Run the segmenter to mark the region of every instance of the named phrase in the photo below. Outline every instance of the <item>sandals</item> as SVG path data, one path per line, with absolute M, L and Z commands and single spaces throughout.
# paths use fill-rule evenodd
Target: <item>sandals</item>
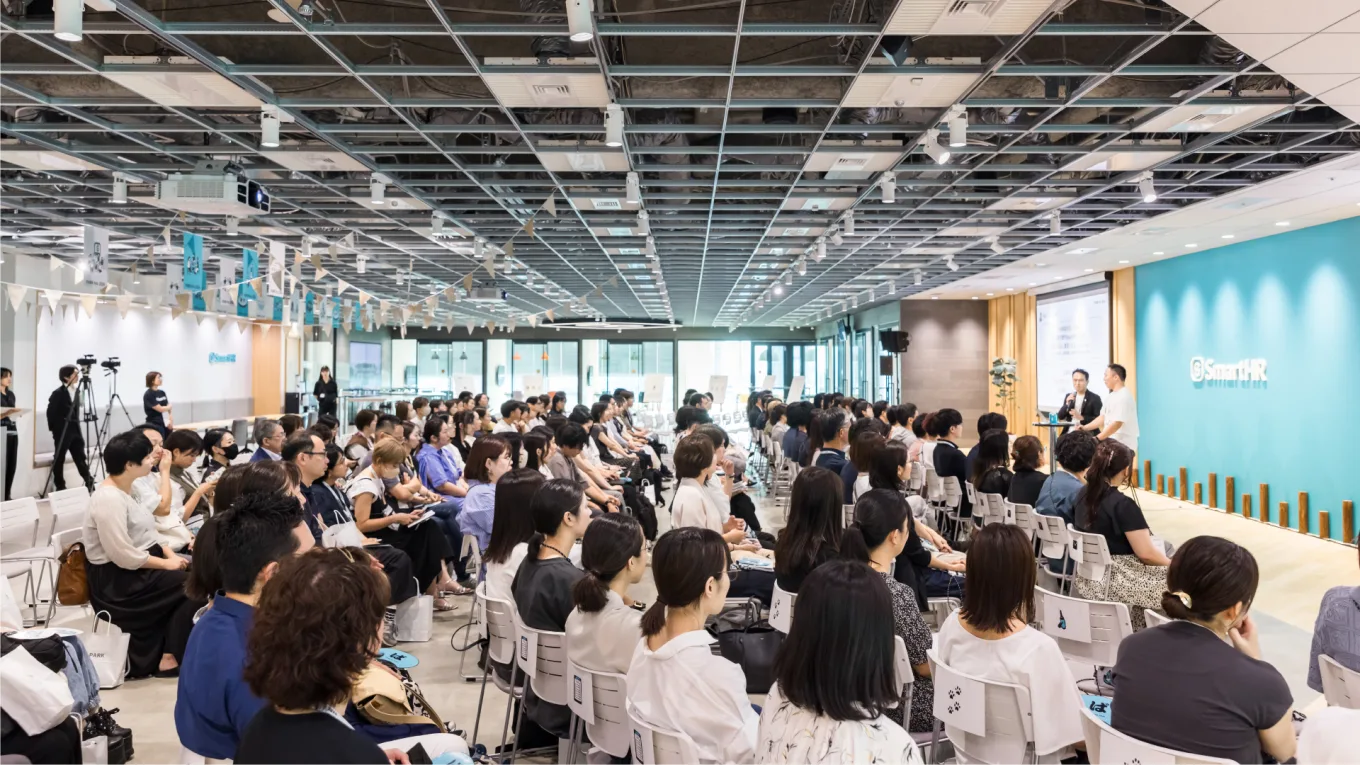
M 472 594 L 473 590 L 455 582 L 439 588 L 439 595 L 443 596 L 446 595 L 463 596 Z
M 436 612 L 447 612 L 455 610 L 455 606 L 449 603 L 442 597 L 436 597 L 433 602 L 433 610 Z

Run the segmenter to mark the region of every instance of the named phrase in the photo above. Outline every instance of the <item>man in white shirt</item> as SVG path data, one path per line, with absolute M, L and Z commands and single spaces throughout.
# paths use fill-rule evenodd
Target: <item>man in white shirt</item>
M 1124 444 L 1136 453 L 1139 433 L 1136 404 L 1125 383 L 1127 373 L 1125 367 L 1119 364 L 1110 364 L 1104 373 L 1104 381 L 1110 392 L 1100 415 L 1081 428 L 1096 432 L 1099 439 L 1111 438 Z
M 493 428 L 492 434 L 513 433 L 519 433 L 524 431 L 520 423 L 521 403 L 512 399 L 503 403 L 501 407 L 502 420 Z
M 546 408 L 546 396 L 542 397 L 538 396 L 530 396 L 525 400 L 529 410 L 528 415 L 528 420 L 525 427 L 526 431 L 545 425 L 543 415 Z

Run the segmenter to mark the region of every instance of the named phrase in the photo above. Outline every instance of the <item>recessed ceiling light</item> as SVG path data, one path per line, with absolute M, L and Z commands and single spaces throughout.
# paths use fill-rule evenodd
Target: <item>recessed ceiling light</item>
M 1279 221 L 1274 225 L 1281 227 L 1286 227 L 1290 225 L 1290 221 Z
M 1048 265 L 1045 263 L 1036 263 L 1036 266 L 1039 267 L 1045 267 Z
M 977 300 L 980 298 L 977 296 L 973 296 L 972 295 L 971 300 Z
M 986 292 L 986 296 L 992 296 L 995 294 L 991 292 L 988 292 L 987 294 Z
M 1166 254 L 1162 251 L 1156 251 L 1152 253 L 1154 254 L 1152 255 L 1158 256 Z
M 1126 264 L 1130 262 L 1127 260 L 1120 260 L 1119 263 L 1122 264 Z
M 1193 243 L 1186 243 L 1185 248 L 1189 249 L 1193 249 L 1197 247 L 1197 244 Z
M 1093 269 L 1088 268 L 1083 270 L 1086 273 L 1092 273 L 1093 271 Z
M 931 296 L 932 301 L 933 300 L 937 300 L 939 299 L 938 296 Z
M 1033 282 L 1029 283 L 1029 286 L 1037 286 L 1037 284 L 1036 282 Z
M 1014 288 L 1006 288 L 1006 291 L 1011 292 L 1015 291 L 1014 290 Z
M 1231 239 L 1235 238 L 1233 234 L 1226 234 L 1221 236 L 1221 238 L 1226 239 Z

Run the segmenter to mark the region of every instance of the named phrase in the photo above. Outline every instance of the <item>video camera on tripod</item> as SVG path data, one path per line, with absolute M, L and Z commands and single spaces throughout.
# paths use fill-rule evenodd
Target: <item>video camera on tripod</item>
M 76 364 L 80 369 L 83 377 L 88 377 L 92 368 L 96 363 L 106 370 L 105 375 L 117 374 L 122 362 L 118 357 L 111 357 L 101 362 L 97 361 L 96 356 L 88 353 L 76 360 Z

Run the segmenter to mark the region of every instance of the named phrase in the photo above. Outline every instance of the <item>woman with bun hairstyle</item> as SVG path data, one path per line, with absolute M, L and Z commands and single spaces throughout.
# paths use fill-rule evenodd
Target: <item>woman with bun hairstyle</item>
M 644 536 L 639 522 L 631 516 L 620 513 L 604 513 L 592 518 L 581 544 L 581 562 L 586 574 L 573 586 L 572 594 L 575 608 L 567 618 L 565 629 L 569 654 L 573 663 L 589 670 L 622 674 L 627 672 L 641 636 L 642 612 L 634 608 L 635 603 L 628 594 L 629 587 L 641 581 L 647 566 Z
M 1185 542 L 1170 562 L 1160 604 L 1172 622 L 1131 635 L 1120 644 L 1114 675 L 1119 694 L 1110 719 L 1114 728 L 1141 741 L 1197 755 L 1243 763 L 1261 763 L 1267 755 L 1282 763 L 1296 755 L 1290 689 L 1279 671 L 1262 659 L 1257 628 L 1249 613 L 1259 580 L 1258 564 L 1248 550 L 1226 539 L 1200 535 Z

